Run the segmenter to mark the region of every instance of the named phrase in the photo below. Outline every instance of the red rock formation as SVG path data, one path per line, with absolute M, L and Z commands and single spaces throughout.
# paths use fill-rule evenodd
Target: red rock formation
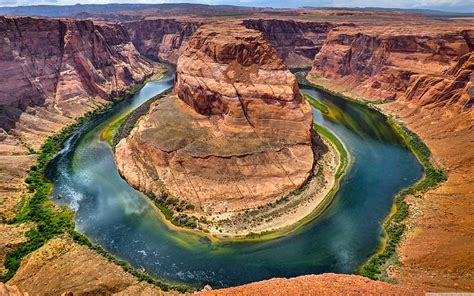
M 19 287 L 7 285 L 1 282 L 0 283 L 0 295 L 5 296 L 26 296 L 30 295 L 28 293 L 24 293 L 17 288 Z
M 329 31 L 336 25 L 325 22 L 306 22 L 287 20 L 280 20 L 251 19 L 247 20 L 243 20 L 242 24 L 248 28 L 262 32 L 264 36 L 273 46 L 285 62 L 288 67 L 306 67 L 311 66 L 314 56 L 318 53 L 324 42 Z M 147 19 L 124 23 L 131 36 L 133 43 L 142 54 L 151 56 L 155 56 L 166 61 L 173 63 L 177 62 L 179 48 L 196 30 L 205 20 L 198 21 L 194 20 L 154 19 Z
M 360 276 L 350 275 L 332 274 L 331 273 L 319 275 L 307 275 L 288 279 L 276 278 L 231 288 L 202 292 L 198 294 L 207 296 L 216 295 L 239 295 L 243 296 L 248 295 L 279 295 L 283 296 L 310 295 L 398 295 L 424 295 L 423 291 L 394 285 L 383 282 L 374 281 Z
M 127 29 L 135 46 L 142 54 L 152 56 L 158 57 L 163 60 L 173 63 L 176 63 L 178 56 L 178 51 L 181 46 L 195 31 L 200 24 L 200 22 L 192 21 L 182 21 L 171 19 L 151 19 L 124 23 L 124 25 Z
M 312 117 L 309 106 L 300 95 L 296 79 L 288 70 L 276 52 L 260 33 L 233 23 L 201 26 L 188 42 L 178 61 L 175 95 L 157 102 L 141 120 L 128 138 L 122 140 L 116 147 L 116 158 L 119 170 L 131 184 L 144 191 L 152 192 L 159 197 L 164 190 L 176 197 L 193 205 L 199 214 L 208 215 L 241 211 L 270 203 L 301 186 L 310 174 L 313 164 L 313 152 L 311 146 L 311 129 Z
M 419 106 L 431 105 L 444 106 L 449 105 L 454 103 L 458 103 L 467 108 L 472 107 L 474 100 L 474 52 L 471 52 L 461 57 L 455 65 L 446 71 L 441 76 L 419 75 L 412 75 L 409 86 L 402 99 Z
M 121 94 L 131 84 L 141 81 L 153 71 L 152 64 L 140 56 L 131 42 L 126 30 L 119 25 L 105 24 L 95 24 L 90 21 L 80 21 L 28 18 L 12 18 L 0 17 L 0 34 L 4 44 L 0 50 L 0 63 L 2 67 L 0 91 L 0 128 L 8 130 L 13 129 L 31 144 L 38 146 L 47 134 L 60 128 L 69 122 L 73 118 L 103 103 L 113 95 Z
M 327 35 L 331 29 L 337 25 L 326 22 L 307 22 L 287 20 L 270 19 L 272 20 L 261 19 L 243 20 L 243 25 L 250 29 L 253 29 L 262 32 L 264 36 L 272 45 L 277 51 L 288 67 L 306 67 L 311 66 L 315 56 L 320 50 L 326 39 Z
M 459 27 L 434 28 L 426 29 L 423 25 L 411 27 L 397 26 L 388 30 L 382 26 L 376 27 L 368 27 L 340 28 L 330 33 L 324 46 L 315 58 L 312 72 L 327 78 L 334 79 L 359 96 L 374 100 L 395 99 L 406 96 L 405 91 L 417 81 L 421 83 L 429 77 L 441 79 L 445 72 L 456 63 L 459 58 L 473 49 L 473 30 L 464 30 Z
M 448 174 L 448 179 L 438 187 L 406 198 L 410 208 L 410 214 L 405 222 L 408 230 L 397 251 L 402 264 L 389 267 L 388 274 L 402 284 L 425 289 L 429 291 L 471 291 L 474 287 L 474 259 L 472 251 L 472 240 L 466 238 L 474 237 L 474 224 L 472 207 L 474 174 L 474 115 L 473 110 L 474 86 L 474 23 L 468 20 L 462 21 L 449 20 L 406 24 L 394 26 L 387 23 L 384 27 L 363 27 L 348 29 L 339 28 L 330 34 L 327 42 L 316 57 L 310 80 L 332 90 L 350 96 L 373 100 L 390 99 L 389 103 L 377 105 L 378 108 L 400 120 L 427 144 L 436 163 L 441 164 Z
M 18 18 L 0 17 L 0 65 L 2 69 L 0 73 L 0 157 L 0 219 L 12 219 L 15 208 L 25 190 L 24 181 L 30 167 L 35 162 L 37 155 L 31 154 L 28 148 L 38 148 L 48 135 L 62 128 L 84 113 L 105 103 L 114 95 L 122 94 L 131 84 L 141 81 L 153 72 L 153 64 L 139 55 L 129 38 L 127 31 L 119 25 L 107 24 L 95 24 L 90 21 L 79 21 L 33 18 Z M 10 237 L 14 236 L 5 232 L 0 238 L 0 246 L 7 246 L 11 245 Z M 0 260 L 2 265 L 4 254 L 9 248 L 0 247 Z M 18 231 L 17 235 L 19 240 L 23 239 L 22 231 Z

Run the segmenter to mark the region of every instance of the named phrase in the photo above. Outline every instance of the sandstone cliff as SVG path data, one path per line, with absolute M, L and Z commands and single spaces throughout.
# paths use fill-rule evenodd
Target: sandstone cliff
M 126 30 L 119 25 L 109 24 L 95 24 L 90 21 L 80 21 L 33 18 L 18 18 L 0 17 L 0 37 L 2 41 L 0 48 L 1 81 L 0 88 L 0 223 L 5 219 L 11 219 L 25 189 L 25 179 L 31 165 L 35 162 L 37 155 L 31 153 L 31 148 L 37 149 L 49 135 L 70 123 L 77 117 L 105 103 L 115 95 L 121 95 L 130 85 L 142 81 L 154 72 L 154 64 L 141 56 L 132 43 Z M 23 233 L 32 226 L 0 224 L 0 262 L 3 266 L 4 254 L 26 240 Z M 5 272 L 2 266 L 0 274 Z
M 138 50 L 144 55 L 153 56 L 172 63 L 176 63 L 178 58 L 178 51 L 181 46 L 195 31 L 200 24 L 200 22 L 194 21 L 183 21 L 171 19 L 152 19 L 123 23 L 130 35 L 132 41 Z
M 448 73 L 449 69 L 454 66 L 461 57 L 473 50 L 474 30 L 461 26 L 447 26 L 443 27 L 439 23 L 440 27 L 428 28 L 422 25 L 414 25 L 410 27 L 402 25 L 393 26 L 389 30 L 384 26 L 364 27 L 344 27 L 337 30 L 331 31 L 321 51 L 316 55 L 313 65 L 312 73 L 334 80 L 358 97 L 374 100 L 394 100 L 400 98 L 412 98 L 417 89 L 421 84 L 430 85 L 438 84 L 444 79 L 452 80 L 454 73 Z
M 273 46 L 288 67 L 307 67 L 311 66 L 314 58 L 323 45 L 330 30 L 339 25 L 326 22 L 295 21 L 291 20 L 266 19 L 249 19 L 241 21 L 245 27 L 262 32 L 264 36 Z M 201 25 L 210 21 L 203 20 L 171 19 L 166 18 L 160 19 L 152 18 L 148 19 L 126 22 L 122 23 L 127 29 L 136 48 L 143 54 L 147 56 L 153 56 L 172 63 L 176 63 L 178 58 L 178 53 L 181 46 L 197 29 Z
M 139 55 L 124 28 L 118 25 L 108 24 L 95 24 L 90 21 L 79 21 L 29 18 L 12 18 L 0 17 L 0 33 L 3 43 L 0 53 L 0 62 L 2 66 L 0 93 L 0 128 L 13 132 L 37 148 L 49 133 L 60 129 L 74 118 L 103 103 L 112 96 L 120 94 L 130 85 L 141 81 L 153 71 L 152 64 Z
M 272 203 L 301 186 L 310 174 L 314 161 L 311 143 L 311 127 L 312 117 L 309 106 L 300 95 L 296 79 L 288 70 L 276 52 L 260 33 L 235 24 L 223 24 L 201 26 L 188 42 L 178 61 L 176 83 L 174 95 L 155 103 L 148 114 L 143 117 L 128 138 L 122 140 L 116 147 L 116 159 L 119 170 L 132 185 L 142 190 L 160 196 L 165 192 L 186 202 L 194 212 L 203 215 L 228 214 Z
M 327 35 L 331 29 L 338 26 L 327 22 L 307 22 L 288 20 L 268 19 L 251 19 L 249 20 L 244 20 L 243 24 L 248 28 L 257 30 L 263 33 L 264 37 L 268 40 L 277 51 L 288 67 L 306 67 L 311 66 L 315 56 L 320 50 L 326 39 Z
M 378 108 L 400 120 L 411 130 L 418 134 L 429 147 L 434 161 L 442 165 L 448 173 L 448 180 L 435 189 L 406 198 L 410 208 L 410 214 L 406 222 L 408 230 L 402 243 L 398 249 L 398 255 L 402 264 L 390 267 L 388 273 L 400 283 L 414 287 L 420 287 L 429 291 L 469 291 L 474 289 L 474 258 L 472 252 L 472 240 L 466 239 L 474 236 L 474 220 L 465 218 L 474 215 L 472 204 L 473 197 L 474 121 L 473 103 L 474 97 L 473 22 L 452 20 L 426 23 L 399 24 L 388 27 L 371 27 L 341 28 L 330 33 L 327 41 L 315 59 L 310 80 L 332 90 L 356 98 L 368 100 L 385 100 L 386 104 L 377 104 Z
M 401 99 L 418 106 L 433 105 L 441 107 L 450 105 L 454 103 L 458 103 L 466 108 L 471 108 L 474 102 L 474 52 L 471 51 L 459 58 L 456 64 L 440 75 L 434 76 L 423 74 L 413 75 L 410 80 L 409 86 Z M 472 32 L 474 36 L 474 31 Z
M 153 72 L 153 64 L 139 55 L 129 38 L 127 31 L 119 25 L 107 24 L 95 24 L 90 21 L 78 21 L 32 18 L 14 18 L 0 17 L 0 35 L 3 43 L 0 49 L 0 62 L 2 66 L 0 90 L 0 159 L 2 166 L 0 173 L 0 195 L 3 199 L 0 209 L 0 217 L 11 217 L 11 210 L 15 205 L 23 188 L 23 182 L 28 169 L 35 159 L 35 155 L 29 155 L 29 147 L 38 148 L 48 135 L 72 122 L 74 118 L 104 103 L 114 95 L 120 95 L 132 84 L 141 81 Z

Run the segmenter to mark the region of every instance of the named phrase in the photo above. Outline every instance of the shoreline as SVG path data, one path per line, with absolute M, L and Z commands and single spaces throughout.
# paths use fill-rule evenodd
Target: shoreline
M 142 83 L 134 84 L 124 91 L 124 95 L 114 98 L 105 104 L 93 109 L 74 119 L 72 123 L 63 127 L 60 131 L 52 133 L 46 139 L 36 153 L 38 157 L 31 167 L 25 179 L 25 195 L 18 205 L 18 210 L 13 218 L 7 221 L 6 224 L 17 225 L 28 223 L 34 223 L 28 240 L 19 246 L 6 253 L 4 266 L 7 272 L 0 279 L 2 283 L 12 279 L 20 267 L 24 258 L 35 252 L 53 239 L 63 236 L 68 236 L 76 243 L 87 247 L 102 256 L 106 261 L 122 268 L 127 273 L 135 277 L 139 282 L 143 281 L 158 287 L 163 291 L 175 290 L 181 292 L 187 292 L 196 290 L 190 285 L 183 285 L 157 279 L 132 266 L 127 262 L 117 258 L 98 244 L 92 243 L 89 238 L 75 229 L 75 214 L 70 208 L 54 203 L 51 193 L 53 184 L 46 177 L 44 173 L 49 163 L 61 150 L 65 141 L 76 132 L 91 122 L 110 111 L 114 106 L 128 99 L 140 90 L 150 78 L 159 75 L 163 77 L 166 71 L 161 67 L 157 67 L 153 74 L 144 78 Z M 45 223 L 49 227 L 38 229 L 40 223 Z
M 264 206 L 268 211 L 257 209 L 248 209 L 248 211 L 257 211 L 256 217 L 267 215 L 271 216 L 273 212 L 277 212 L 278 218 L 271 217 L 263 224 L 256 225 L 253 229 L 244 228 L 246 233 L 221 232 L 222 225 L 214 226 L 213 230 L 203 226 L 198 218 L 196 227 L 189 227 L 184 225 L 176 224 L 173 219 L 173 212 L 148 192 L 143 192 L 157 209 L 163 222 L 167 228 L 173 231 L 182 231 L 206 238 L 215 243 L 224 242 L 241 242 L 271 240 L 290 234 L 318 217 L 328 207 L 339 188 L 342 180 L 351 166 L 351 156 L 342 141 L 329 131 L 313 123 L 313 129 L 318 132 L 321 136 L 321 140 L 329 150 L 316 162 L 308 179 L 300 188 L 290 193 L 273 203 Z M 115 127 L 115 134 L 112 146 L 115 150 L 115 145 L 122 138 L 126 136 L 131 128 L 129 121 L 133 123 L 138 120 L 141 115 L 135 116 L 143 108 L 139 107 L 128 115 L 126 119 L 119 125 Z M 329 186 L 324 186 L 327 179 L 320 181 L 324 187 L 315 188 L 315 179 L 321 179 L 320 172 L 326 173 L 324 177 L 332 176 Z M 332 162 L 336 162 L 335 167 L 331 168 L 326 164 L 321 167 L 320 162 L 328 162 L 328 154 L 332 154 Z M 224 222 L 231 214 L 233 219 L 238 215 L 242 215 L 243 211 L 239 211 L 219 218 Z M 311 197 L 306 196 L 304 203 L 298 202 L 298 198 L 312 190 Z M 163 97 L 162 95 L 150 100 L 148 105 Z M 285 205 L 292 202 L 297 206 L 285 208 Z M 324 129 L 325 133 L 321 135 L 318 129 Z M 316 172 L 318 166 L 320 173 Z M 185 211 L 184 214 L 192 214 Z
M 330 186 L 326 189 L 324 193 L 314 197 L 312 201 L 316 200 L 317 202 L 314 206 L 310 207 L 310 210 L 301 217 L 300 215 L 293 217 L 293 221 L 288 225 L 283 226 L 276 229 L 264 230 L 260 232 L 233 236 L 219 235 L 194 228 L 186 227 L 175 225 L 163 211 L 163 207 L 166 208 L 156 200 L 144 193 L 151 202 L 152 202 L 166 227 L 171 230 L 185 232 L 209 239 L 214 244 L 232 242 L 237 243 L 241 242 L 262 241 L 271 240 L 295 233 L 305 225 L 314 220 L 323 213 L 325 209 L 329 206 L 340 187 L 340 183 L 347 173 L 350 168 L 352 163 L 352 159 L 350 154 L 343 143 L 333 134 L 328 130 L 314 123 L 313 127 L 320 135 L 325 143 L 331 151 L 325 153 L 332 153 L 338 164 L 331 173 L 334 178 Z M 304 188 L 300 194 L 304 193 L 308 188 Z M 307 204 L 298 206 L 304 209 Z M 324 130 L 324 134 L 319 133 Z
M 393 281 L 388 275 L 387 270 L 390 266 L 398 262 L 398 254 L 396 249 L 401 242 L 401 240 L 406 231 L 406 221 L 409 215 L 409 208 L 405 198 L 409 195 L 414 195 L 417 193 L 423 193 L 438 186 L 447 180 L 447 172 L 432 158 L 430 149 L 421 139 L 418 135 L 407 128 L 403 122 L 379 108 L 375 105 L 387 103 L 386 101 L 371 101 L 363 99 L 356 99 L 332 90 L 322 85 L 313 83 L 307 75 L 298 77 L 303 83 L 308 86 L 337 97 L 364 105 L 382 114 L 390 125 L 412 153 L 423 168 L 423 176 L 417 181 L 410 186 L 400 190 L 394 197 L 393 203 L 390 212 L 383 221 L 381 225 L 384 235 L 380 240 L 380 247 L 358 268 L 357 273 L 372 279 L 385 281 L 389 282 Z M 322 78 L 327 82 L 329 79 Z

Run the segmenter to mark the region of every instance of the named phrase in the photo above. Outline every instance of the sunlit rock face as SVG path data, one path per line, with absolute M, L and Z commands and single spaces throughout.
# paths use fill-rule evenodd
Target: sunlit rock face
M 129 135 L 116 146 L 116 157 L 119 170 L 131 184 L 144 191 L 160 194 L 166 192 L 193 205 L 196 211 L 209 214 L 242 210 L 273 202 L 301 186 L 309 176 L 314 162 L 311 127 L 312 117 L 310 107 L 300 94 L 296 79 L 289 71 L 270 44 L 264 39 L 261 33 L 233 23 L 201 26 L 183 48 L 177 64 L 176 84 L 173 94 L 156 102 Z
M 468 84 L 472 84 L 469 72 L 472 71 L 472 53 L 474 41 L 474 31 L 466 26 L 429 26 L 417 24 L 410 26 L 397 24 L 388 28 L 379 26 L 371 27 L 347 27 L 331 31 L 324 45 L 314 60 L 312 71 L 316 75 L 331 79 L 360 97 L 376 100 L 410 100 L 414 103 L 422 106 L 434 103 L 440 104 L 458 102 L 464 105 L 470 105 L 472 100 L 468 98 Z
M 0 50 L 0 64 L 2 65 L 0 91 L 0 128 L 7 130 L 12 129 L 33 146 L 39 146 L 47 135 L 62 128 L 76 117 L 104 103 L 115 95 L 120 95 L 133 83 L 140 82 L 153 72 L 152 63 L 140 55 L 132 43 L 127 32 L 122 26 L 114 24 L 97 24 L 90 21 L 79 21 L 64 19 L 57 19 L 0 17 L 0 36 L 2 43 Z

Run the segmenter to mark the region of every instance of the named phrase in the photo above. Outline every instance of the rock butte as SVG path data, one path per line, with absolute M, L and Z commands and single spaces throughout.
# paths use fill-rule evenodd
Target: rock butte
M 178 60 L 175 89 L 172 95 L 155 103 L 132 131 L 128 138 L 122 140 L 116 147 L 116 160 L 119 170 L 129 183 L 143 191 L 160 196 L 165 192 L 192 205 L 201 215 L 245 210 L 274 202 L 298 188 L 307 180 L 313 167 L 314 159 L 312 145 L 312 114 L 309 106 L 300 94 L 296 79 L 261 33 L 233 23 L 221 23 L 217 25 L 202 25 L 188 41 Z

